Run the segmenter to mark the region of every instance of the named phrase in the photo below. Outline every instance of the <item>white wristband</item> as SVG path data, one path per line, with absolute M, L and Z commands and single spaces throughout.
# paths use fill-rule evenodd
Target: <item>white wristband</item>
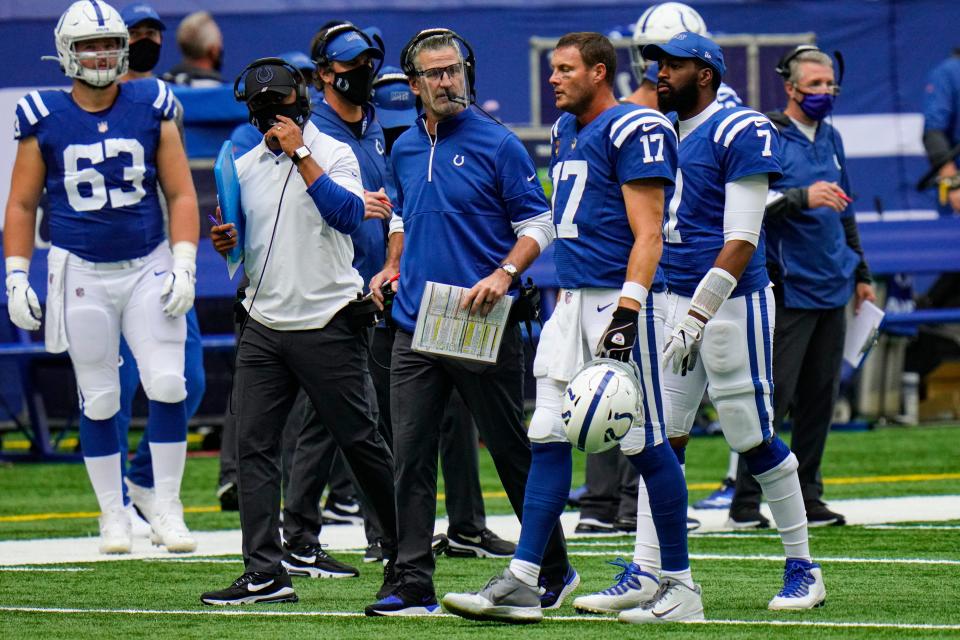
M 641 307 L 645 305 L 649 294 L 647 288 L 638 283 L 630 281 L 626 281 L 623 286 L 621 292 L 621 297 L 631 299 L 639 303 Z
M 21 271 L 29 274 L 30 258 L 18 256 L 9 256 L 5 258 L 6 275 L 9 275 L 16 271 Z
M 697 311 L 708 320 L 712 318 L 736 287 L 738 281 L 730 274 L 721 268 L 713 267 L 707 273 L 700 282 L 692 298 L 690 308 Z
M 172 252 L 174 261 L 174 268 L 187 270 L 191 273 L 195 275 L 196 267 L 197 245 L 188 241 L 181 241 L 174 244 L 172 248 Z

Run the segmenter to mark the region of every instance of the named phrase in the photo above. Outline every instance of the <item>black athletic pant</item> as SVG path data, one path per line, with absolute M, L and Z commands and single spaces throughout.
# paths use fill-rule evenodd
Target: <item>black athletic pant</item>
M 319 413 L 320 421 L 330 430 L 387 532 L 396 532 L 396 513 L 392 455 L 377 430 L 372 385 L 367 367 L 366 338 L 350 330 L 342 312 L 321 329 L 301 331 L 274 331 L 250 318 L 238 346 L 238 364 L 236 374 L 238 476 L 243 553 L 246 570 L 277 574 L 281 572 L 282 551 L 279 529 L 281 490 L 281 443 L 284 425 L 298 391 L 302 387 Z M 396 539 L 392 536 L 383 540 L 385 555 L 395 556 Z
M 497 364 L 489 365 L 427 355 L 411 350 L 411 334 L 399 331 L 394 342 L 391 376 L 391 402 L 394 436 L 399 544 L 396 569 L 403 575 L 403 583 L 432 591 L 435 564 L 431 548 L 437 505 L 437 465 L 441 414 L 446 406 L 453 388 L 457 389 L 473 417 L 480 435 L 486 444 L 515 513 L 521 518 L 526 484 L 531 459 L 530 446 L 523 425 L 523 348 L 519 328 L 514 325 L 505 331 Z M 568 566 L 562 530 L 558 522 L 549 540 L 542 568 L 543 574 L 551 578 L 564 574 Z
M 820 467 L 839 389 L 845 328 L 845 307 L 817 310 L 785 308 L 778 300 L 773 348 L 774 428 L 780 432 L 786 414 L 792 415 L 791 448 L 799 462 L 798 475 L 805 503 L 816 503 L 822 499 L 823 491 Z M 746 467 L 745 456 L 740 456 L 736 491 L 731 511 L 759 506 L 762 494 L 760 486 Z

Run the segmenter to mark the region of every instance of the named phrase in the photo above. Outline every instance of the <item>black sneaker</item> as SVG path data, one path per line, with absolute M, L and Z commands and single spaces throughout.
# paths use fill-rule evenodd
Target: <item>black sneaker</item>
M 289 574 L 295 576 L 305 576 L 313 578 L 346 578 L 359 576 L 359 571 L 353 567 L 338 561 L 324 551 L 321 544 L 308 545 L 295 549 L 287 549 L 282 564 Z
M 433 536 L 431 546 L 434 557 L 438 557 L 448 550 L 449 542 L 447 535 L 441 533 Z
M 831 511 L 823 502 L 818 501 L 816 502 L 809 502 L 805 504 L 808 524 L 811 527 L 836 526 L 842 526 L 846 525 L 845 516 Z
M 217 494 L 221 507 L 221 511 L 239 511 L 239 507 L 238 490 L 237 485 L 233 482 L 228 482 L 218 488 Z
M 614 523 L 614 527 L 621 532 L 630 533 L 636 533 L 637 527 L 637 521 L 636 517 L 618 517 Z
M 411 585 L 402 585 L 383 598 L 378 595 L 379 601 L 365 607 L 365 615 L 370 616 L 419 616 L 440 614 L 440 607 L 434 592 Z
M 208 605 L 238 605 L 264 602 L 268 603 L 297 602 L 298 598 L 292 586 L 289 574 L 272 575 L 258 572 L 247 572 L 233 582 L 231 586 L 223 590 L 204 593 L 200 598 L 202 603 Z
M 341 496 L 330 494 L 327 499 L 321 513 L 323 524 L 335 525 L 344 524 L 363 524 L 363 519 L 359 502 L 353 496 Z
M 383 560 L 383 550 L 379 542 L 374 542 L 366 548 L 363 558 L 363 563 L 382 562 Z
M 376 594 L 377 600 L 382 600 L 386 598 L 399 588 L 400 584 L 400 577 L 395 569 L 395 560 L 388 560 L 384 563 L 383 582 L 380 588 Z
M 449 545 L 445 552 L 447 556 L 460 558 L 472 557 L 487 558 L 511 558 L 516 550 L 516 544 L 502 539 L 489 529 L 485 528 L 479 534 L 471 535 L 449 531 L 447 536 Z
M 734 529 L 766 529 L 770 528 L 770 521 L 760 512 L 759 507 L 745 507 L 747 508 L 731 509 L 727 522 L 727 526 Z
M 620 535 L 612 522 L 603 521 L 593 518 L 585 518 L 581 517 L 575 529 L 575 534 L 588 535 Z

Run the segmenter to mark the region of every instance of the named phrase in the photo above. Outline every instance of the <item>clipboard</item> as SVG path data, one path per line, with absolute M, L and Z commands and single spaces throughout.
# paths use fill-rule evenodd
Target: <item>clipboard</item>
M 227 140 L 222 145 L 214 166 L 214 175 L 221 214 L 224 223 L 234 223 L 238 242 L 236 246 L 227 253 L 227 260 L 228 275 L 232 279 L 243 260 L 244 234 L 243 214 L 241 208 L 239 183 L 234 162 L 233 145 L 231 141 Z
M 879 327 L 885 315 L 884 311 L 869 301 L 865 301 L 861 306 L 859 314 L 855 315 L 852 321 L 848 323 L 844 341 L 843 354 L 844 361 L 856 370 L 862 363 L 864 358 L 876 342 L 879 335 Z

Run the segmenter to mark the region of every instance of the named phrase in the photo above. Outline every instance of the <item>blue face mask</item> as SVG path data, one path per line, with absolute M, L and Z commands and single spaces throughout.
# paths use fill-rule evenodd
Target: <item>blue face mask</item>
M 835 97 L 832 93 L 812 94 L 797 91 L 804 97 L 799 103 L 800 108 L 806 116 L 816 121 L 821 121 L 832 112 L 834 103 Z

